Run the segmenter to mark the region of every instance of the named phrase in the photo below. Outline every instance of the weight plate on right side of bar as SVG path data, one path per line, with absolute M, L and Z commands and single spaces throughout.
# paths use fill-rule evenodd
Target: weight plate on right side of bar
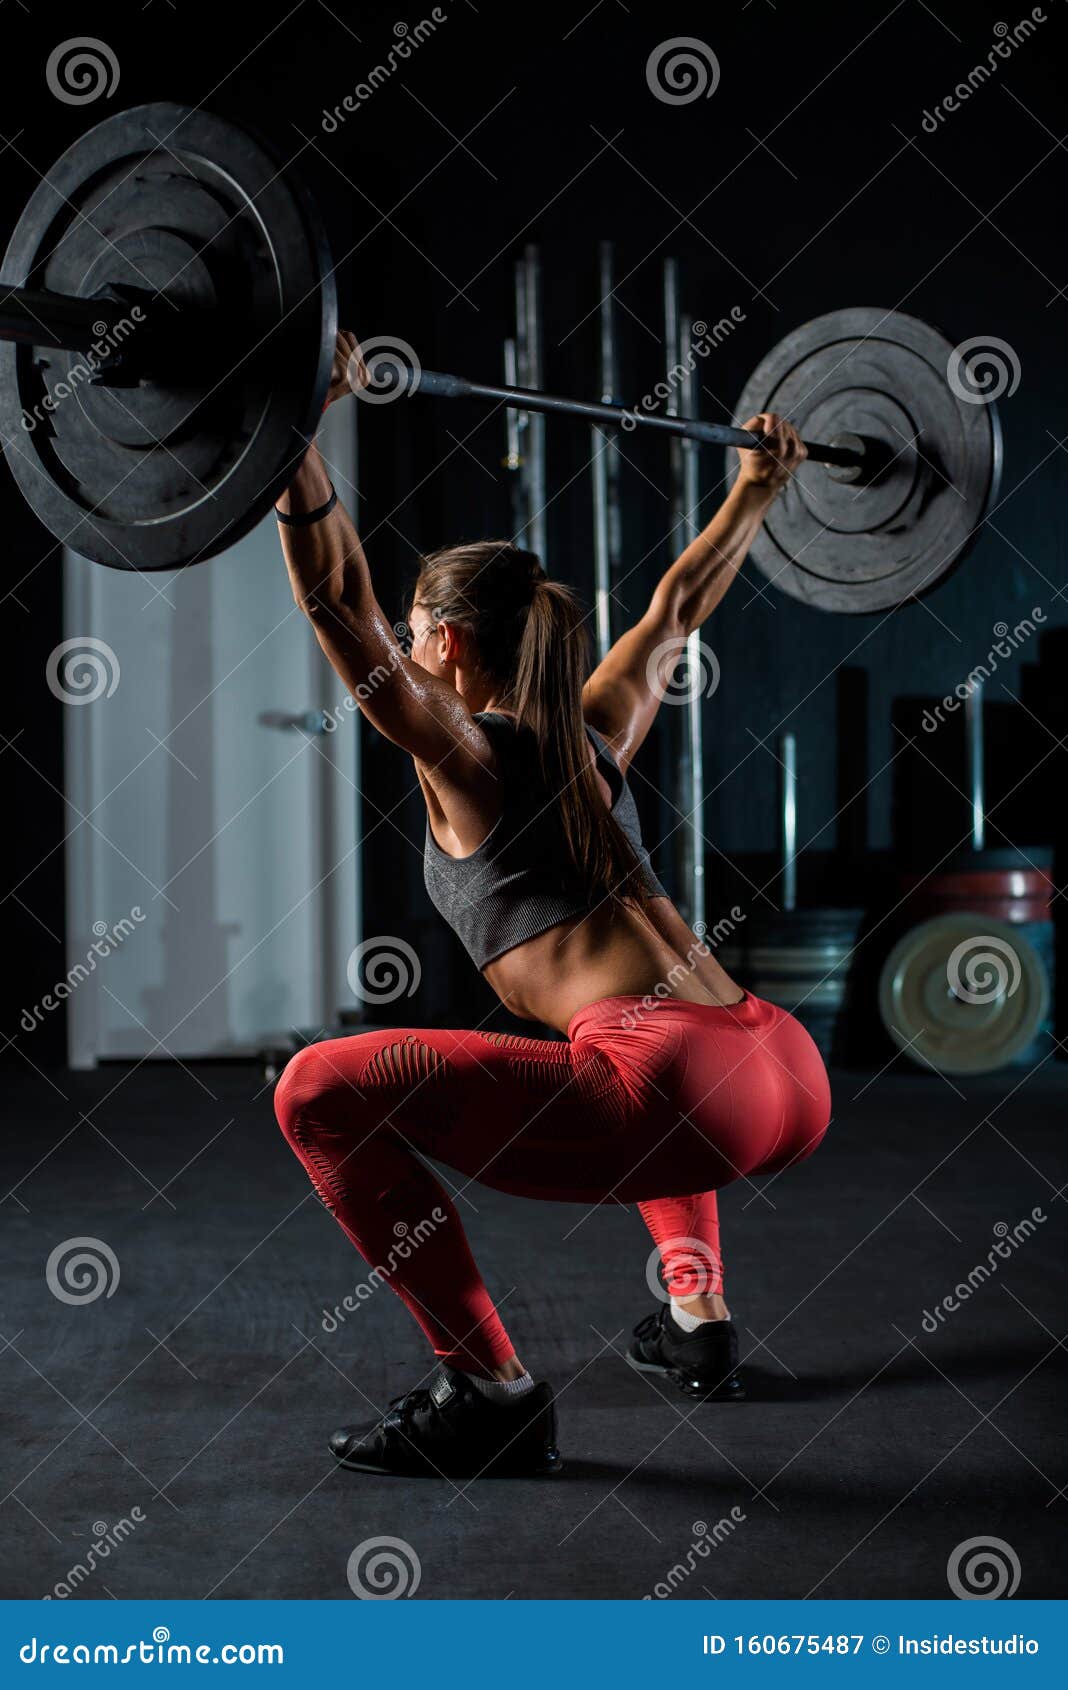
M 754 563 L 776 588 L 818 609 L 865 614 L 894 608 L 934 586 L 966 552 L 996 496 L 1001 466 L 1001 433 L 995 404 L 961 397 L 949 383 L 952 344 L 913 316 L 871 308 L 848 308 L 813 319 L 786 337 L 760 363 L 741 394 L 734 420 L 739 427 L 760 411 L 782 413 L 806 439 L 827 443 L 846 433 L 874 441 L 878 473 L 856 481 L 837 478 L 834 471 L 814 462 L 805 462 L 776 500 L 750 549 Z M 738 475 L 737 452 L 727 451 L 728 480 Z

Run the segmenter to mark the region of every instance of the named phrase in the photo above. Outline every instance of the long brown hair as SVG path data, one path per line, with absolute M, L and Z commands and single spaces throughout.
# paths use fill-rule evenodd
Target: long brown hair
M 543 780 L 556 797 L 567 849 L 583 882 L 591 908 L 605 899 L 647 908 L 650 896 L 633 847 L 604 803 L 590 757 L 582 710 L 582 690 L 589 671 L 589 641 L 585 611 L 571 588 L 547 577 L 538 557 L 506 540 L 469 543 L 439 550 L 423 558 L 412 599 L 439 621 L 447 621 L 470 634 L 480 667 L 498 693 L 498 699 L 535 737 Z

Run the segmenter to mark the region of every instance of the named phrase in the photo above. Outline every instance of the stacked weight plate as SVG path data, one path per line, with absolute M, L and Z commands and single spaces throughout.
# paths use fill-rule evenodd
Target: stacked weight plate
M 864 914 L 863 910 L 826 906 L 751 916 L 733 943 L 716 954 L 729 973 L 756 996 L 769 1000 L 794 1014 L 809 1031 L 825 1059 L 844 1057 L 851 998 L 850 984 L 855 951 Z
M 916 1060 L 948 1073 L 983 1073 L 1009 1066 L 1035 1066 L 1052 1048 L 1052 987 L 1055 957 L 1051 902 L 1053 893 L 1052 854 L 1047 849 L 1007 849 L 962 851 L 930 877 L 910 877 L 903 882 L 909 919 L 922 918 L 902 934 L 883 966 L 879 988 L 880 1015 L 890 1037 Z

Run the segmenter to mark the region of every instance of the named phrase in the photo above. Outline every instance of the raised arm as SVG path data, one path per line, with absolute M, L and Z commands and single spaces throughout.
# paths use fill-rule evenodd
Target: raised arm
M 455 690 L 407 658 L 390 621 L 377 601 L 364 551 L 349 515 L 338 501 L 327 514 L 307 525 L 279 524 L 282 547 L 296 604 L 307 615 L 326 657 L 367 718 L 389 739 L 432 768 L 449 760 L 449 775 L 461 784 L 470 771 L 487 768 L 491 755 L 486 737 Z M 331 477 L 314 442 L 276 508 L 282 516 L 299 517 L 320 511 L 332 499 Z M 358 380 L 367 379 L 355 338 L 344 332 L 339 336 L 328 403 L 351 394 L 347 365 L 355 354 Z
M 626 768 L 649 732 L 678 658 L 682 655 L 687 637 L 706 620 L 732 583 L 772 502 L 806 454 L 795 428 L 774 414 L 766 413 L 748 420 L 744 428 L 763 434 L 765 443 L 758 449 L 740 449 L 740 472 L 729 494 L 703 532 L 686 547 L 660 580 L 643 617 L 617 640 L 587 682 L 582 700 L 586 720 L 609 740 L 622 766 Z

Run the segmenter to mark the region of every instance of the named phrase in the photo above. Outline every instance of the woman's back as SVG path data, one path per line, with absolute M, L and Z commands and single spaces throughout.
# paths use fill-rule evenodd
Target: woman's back
M 607 995 L 670 996 L 700 1003 L 731 1003 L 741 995 L 701 941 L 687 927 L 654 874 L 642 841 L 637 809 L 627 782 L 603 737 L 587 725 L 592 757 L 610 801 L 611 813 L 635 855 L 649 901 L 644 911 L 617 898 L 601 897 L 591 906 L 568 850 L 555 799 L 542 777 L 535 737 L 504 713 L 488 711 L 475 716 L 493 743 L 500 794 L 500 817 L 477 848 L 463 856 L 448 855 L 437 843 L 428 820 L 424 868 L 428 893 L 510 1013 L 564 1030 L 578 1008 Z

